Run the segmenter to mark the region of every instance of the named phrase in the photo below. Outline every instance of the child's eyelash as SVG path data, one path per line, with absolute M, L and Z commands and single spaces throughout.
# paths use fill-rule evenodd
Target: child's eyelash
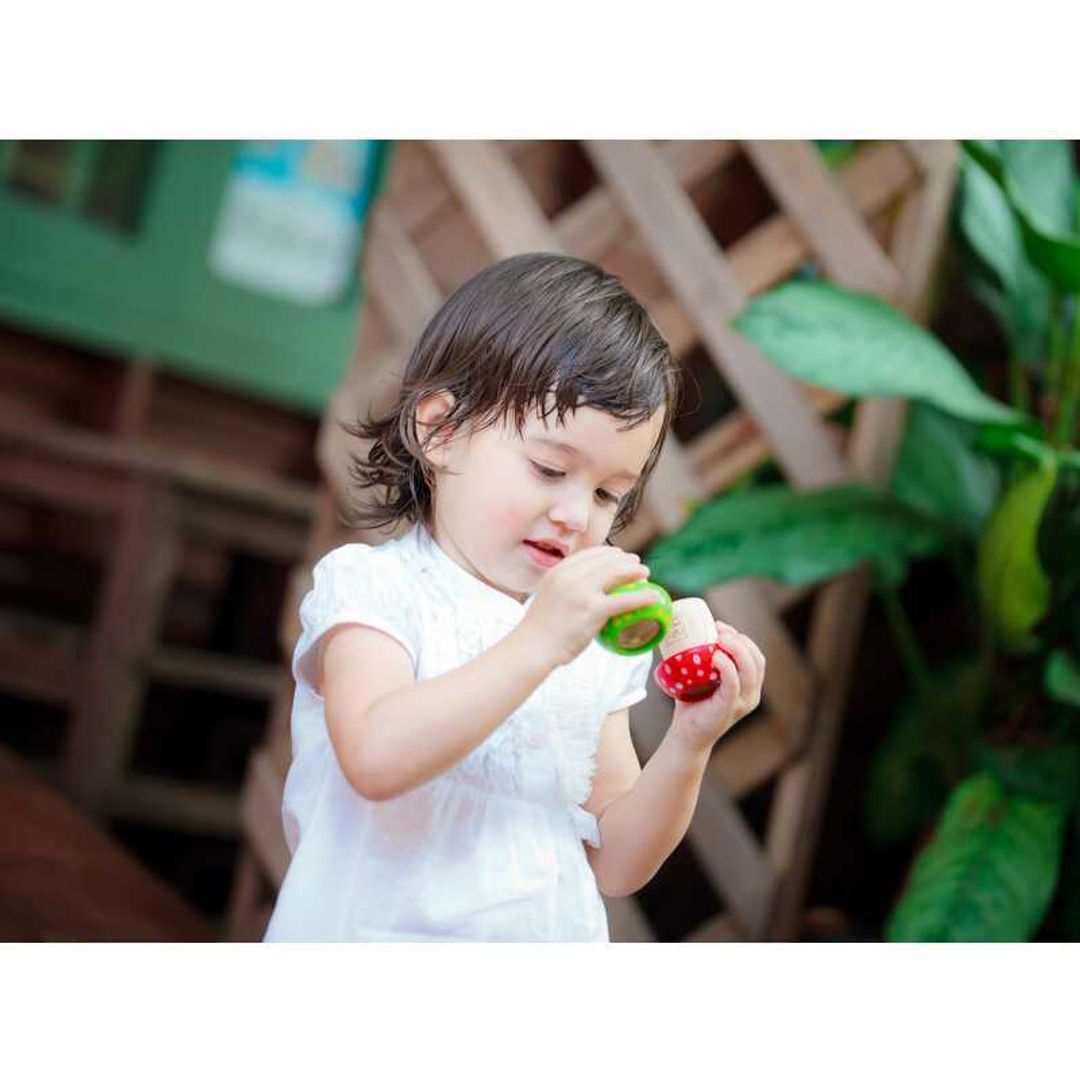
M 553 480 L 563 478 L 566 474 L 563 472 L 548 468 L 530 459 L 530 462 L 540 475 L 546 479 Z M 598 489 L 599 494 L 607 501 L 616 506 L 622 499 L 618 496 L 602 489 Z

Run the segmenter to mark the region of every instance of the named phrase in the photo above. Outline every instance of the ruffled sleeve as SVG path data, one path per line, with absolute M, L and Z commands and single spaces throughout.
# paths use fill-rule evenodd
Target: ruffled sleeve
M 608 714 L 631 706 L 645 698 L 647 690 L 647 685 L 654 658 L 653 652 L 649 652 L 635 657 L 614 657 L 613 662 L 615 669 L 611 683 L 611 690 L 606 708 Z
M 407 652 L 416 671 L 419 651 L 419 639 L 412 588 L 405 569 L 393 554 L 365 544 L 347 544 L 333 550 L 318 561 L 313 569 L 313 586 L 301 602 L 299 613 L 301 632 L 294 652 L 292 670 L 295 678 L 314 688 L 317 684 L 321 658 L 320 651 L 326 633 L 340 624 L 357 624 L 374 628 L 397 640 Z

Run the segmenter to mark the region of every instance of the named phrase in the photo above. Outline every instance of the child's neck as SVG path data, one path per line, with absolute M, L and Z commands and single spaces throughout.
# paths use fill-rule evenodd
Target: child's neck
M 490 588 L 511 598 L 521 604 L 525 604 L 531 594 L 519 592 L 505 588 L 483 575 L 452 540 L 446 530 L 439 527 L 437 522 L 430 527 L 423 525 L 433 543 L 437 545 L 444 555 L 477 580 Z

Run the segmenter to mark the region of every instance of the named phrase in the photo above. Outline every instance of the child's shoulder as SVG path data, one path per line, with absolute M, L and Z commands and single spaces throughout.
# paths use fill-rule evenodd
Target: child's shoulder
M 408 567 L 413 561 L 414 538 L 411 532 L 376 543 L 353 541 L 341 544 L 325 552 L 315 565 L 338 566 L 354 565 L 388 569 L 394 566 Z
M 321 579 L 374 579 L 383 584 L 400 586 L 415 577 L 416 563 L 413 539 L 410 533 L 374 544 L 359 542 L 346 542 L 324 553 L 313 566 L 313 576 L 316 583 Z

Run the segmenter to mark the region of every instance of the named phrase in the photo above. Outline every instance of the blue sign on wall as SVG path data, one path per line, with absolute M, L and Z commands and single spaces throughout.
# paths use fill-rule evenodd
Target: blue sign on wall
M 375 182 L 379 144 L 372 141 L 310 141 L 252 141 L 241 144 L 232 163 L 210 249 L 210 267 L 218 277 L 246 288 L 307 305 L 334 304 L 349 292 L 355 277 L 362 225 Z

